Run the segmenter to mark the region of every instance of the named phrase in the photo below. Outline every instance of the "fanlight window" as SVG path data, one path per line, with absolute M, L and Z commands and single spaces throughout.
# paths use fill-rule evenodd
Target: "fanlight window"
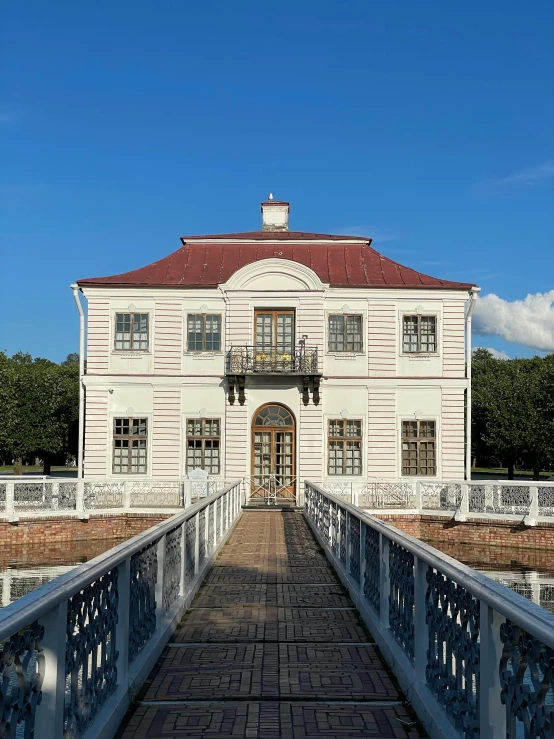
M 255 426 L 293 426 L 294 424 L 291 414 L 283 407 L 275 405 L 271 405 L 263 408 L 258 414 L 254 423 Z

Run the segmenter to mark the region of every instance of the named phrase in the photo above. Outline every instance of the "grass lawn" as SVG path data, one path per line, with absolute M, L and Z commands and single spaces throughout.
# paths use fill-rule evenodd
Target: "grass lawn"
M 38 465 L 23 465 L 22 470 L 23 474 L 39 472 L 42 473 L 43 467 Z M 51 469 L 52 473 L 57 472 L 67 472 L 76 470 L 76 467 L 56 466 L 52 466 Z M 0 465 L 0 474 L 9 474 L 13 472 L 13 465 Z
M 482 479 L 491 478 L 498 479 L 507 478 L 508 473 L 507 468 L 485 468 L 477 467 L 472 469 L 472 479 Z M 514 472 L 514 479 L 527 479 L 531 481 L 533 477 L 533 472 L 529 470 L 522 470 L 516 469 Z M 554 473 L 546 471 L 547 472 L 541 472 L 540 479 L 546 479 Z

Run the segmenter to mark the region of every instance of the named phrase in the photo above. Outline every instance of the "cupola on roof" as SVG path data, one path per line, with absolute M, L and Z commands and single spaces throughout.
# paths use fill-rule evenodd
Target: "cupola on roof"
M 262 219 L 262 230 L 235 233 L 188 236 L 181 236 L 182 246 L 175 252 L 146 266 L 118 275 L 82 279 L 77 281 L 81 287 L 96 286 L 191 288 L 214 288 L 228 281 L 233 274 L 243 267 L 263 259 L 278 258 L 300 263 L 312 269 L 322 282 L 334 287 L 369 288 L 409 288 L 470 290 L 474 284 L 450 281 L 429 276 L 402 265 L 380 254 L 371 247 L 371 238 L 363 236 L 335 235 L 289 230 L 289 202 L 274 200 L 270 193 L 268 200 L 261 203 Z

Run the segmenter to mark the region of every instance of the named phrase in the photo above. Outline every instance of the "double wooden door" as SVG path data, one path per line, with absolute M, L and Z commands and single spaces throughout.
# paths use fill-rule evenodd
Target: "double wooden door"
M 259 409 L 255 415 L 252 427 L 252 475 L 251 498 L 294 498 L 296 485 L 295 470 L 295 424 L 293 416 L 285 407 L 275 404 L 269 404 Z
M 294 318 L 295 318 L 294 310 L 280 310 L 258 309 L 255 312 L 255 336 L 256 350 L 259 352 L 269 352 L 273 351 L 279 354 L 292 354 L 294 350 L 295 332 Z

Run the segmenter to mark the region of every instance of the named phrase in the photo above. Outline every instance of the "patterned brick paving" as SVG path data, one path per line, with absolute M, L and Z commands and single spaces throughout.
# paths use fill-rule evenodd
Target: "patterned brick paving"
M 163 653 L 136 708 L 117 736 L 123 739 L 203 739 L 209 737 L 242 739 L 375 738 L 415 739 L 419 737 L 412 714 L 408 712 L 377 651 L 359 622 L 358 614 L 317 545 L 301 513 L 273 511 L 245 512 L 190 609 Z

